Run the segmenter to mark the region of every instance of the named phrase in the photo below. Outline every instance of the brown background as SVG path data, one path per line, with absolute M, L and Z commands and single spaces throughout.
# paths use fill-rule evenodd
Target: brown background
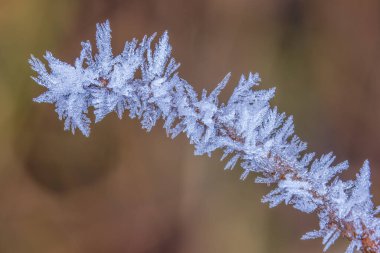
M 27 63 L 30 53 L 40 57 L 49 49 L 59 58 L 72 63 L 80 51 L 80 42 L 89 39 L 94 43 L 95 23 L 110 19 L 113 32 L 114 53 L 121 52 L 125 40 L 169 29 L 175 58 L 183 64 L 179 73 L 199 90 L 203 88 L 212 89 L 229 71 L 233 72 L 233 81 L 222 95 L 225 101 L 242 72 L 257 71 L 262 75 L 263 87 L 277 86 L 277 95 L 274 102 L 281 110 L 294 115 L 297 133 L 309 143 L 310 149 L 322 154 L 333 150 L 340 161 L 348 159 L 353 167 L 344 177 L 353 177 L 365 158 L 370 159 L 372 166 L 372 188 L 376 204 L 380 199 L 379 171 L 380 153 L 380 1 L 375 1 L 227 0 L 80 0 L 62 1 L 46 0 L 0 0 L 0 249 L 0 253 L 59 253 L 63 252 L 84 253 L 158 252 L 203 253 L 257 252 L 261 253 L 290 252 L 322 252 L 320 241 L 299 241 L 300 235 L 317 227 L 316 216 L 302 214 L 285 205 L 272 209 L 260 202 L 260 197 L 270 190 L 264 186 L 253 184 L 253 175 L 243 182 L 239 181 L 240 168 L 226 172 L 216 155 L 212 158 L 192 156 L 193 150 L 183 135 L 173 141 L 165 137 L 161 124 L 147 135 L 136 120 L 126 119 L 119 121 L 114 114 L 92 128 L 92 133 L 89 139 L 63 131 L 63 124 L 57 118 L 52 106 L 34 104 L 31 99 L 43 91 L 29 77 L 32 73 Z M 347 243 L 340 240 L 329 252 L 342 252 Z

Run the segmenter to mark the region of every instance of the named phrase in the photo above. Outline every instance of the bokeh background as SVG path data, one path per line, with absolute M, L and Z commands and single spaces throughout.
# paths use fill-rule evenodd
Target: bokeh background
M 320 1 L 284 0 L 280 1 L 230 0 L 0 0 L 0 249 L 0 253 L 88 253 L 149 253 L 153 252 L 208 253 L 231 253 L 322 252 L 321 241 L 299 241 L 301 235 L 317 226 L 316 216 L 302 214 L 285 205 L 272 209 L 260 202 L 260 198 L 270 190 L 265 186 L 253 184 L 253 175 L 243 182 L 239 181 L 240 168 L 223 172 L 223 165 L 217 157 L 193 157 L 193 148 L 182 135 L 174 140 L 167 139 L 161 125 L 148 134 L 141 130 L 138 121 L 128 119 L 118 120 L 114 114 L 93 127 L 90 138 L 65 132 L 51 105 L 38 105 L 31 100 L 44 90 L 30 79 L 31 71 L 27 62 L 31 53 L 41 58 L 45 50 L 50 50 L 59 58 L 72 63 L 80 50 L 80 42 L 89 39 L 94 43 L 95 23 L 110 19 L 113 32 L 114 51 L 119 54 L 126 39 L 169 30 L 175 58 L 182 63 L 179 73 L 199 90 L 203 88 L 211 89 L 231 70 L 233 74 L 232 84 L 222 93 L 222 101 L 227 99 L 241 73 L 256 71 L 262 75 L 263 87 L 277 86 L 277 95 L 273 103 L 279 106 L 280 110 L 294 115 L 297 134 L 310 143 L 309 148 L 321 154 L 334 150 L 338 161 L 348 159 L 353 167 L 343 177 L 353 177 L 365 158 L 369 158 L 372 166 L 372 188 L 376 204 L 380 199 L 380 70 L 380 0 L 351 1 L 343 0 Z M 343 252 L 347 243 L 343 240 L 334 245 L 331 252 Z

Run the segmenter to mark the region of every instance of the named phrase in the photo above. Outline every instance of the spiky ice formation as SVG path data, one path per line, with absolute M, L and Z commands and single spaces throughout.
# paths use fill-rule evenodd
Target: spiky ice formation
M 115 111 L 121 119 L 125 111 L 129 111 L 129 116 L 140 120 L 143 128 L 149 132 L 159 119 L 163 119 L 167 134 L 173 138 L 184 132 L 195 147 L 195 155 L 210 154 L 217 149 L 225 151 L 222 159 L 229 157 L 225 169 L 232 169 L 238 162 L 243 170 L 241 178 L 245 179 L 250 172 L 257 172 L 256 182 L 277 186 L 262 199 L 273 207 L 283 202 L 305 213 L 316 213 L 320 221 L 319 229 L 305 234 L 302 239 L 322 238 L 326 250 L 340 237 L 346 237 L 350 242 L 346 252 L 351 253 L 356 249 L 365 252 L 380 252 L 380 220 L 375 216 L 379 213 L 380 208 L 375 209 L 370 191 L 370 173 L 369 164 L 366 160 L 355 181 L 342 181 L 338 175 L 349 167 L 348 161 L 334 165 L 335 156 L 331 153 L 315 158 L 314 153 L 305 153 L 306 145 L 294 133 L 293 120 L 270 105 L 270 100 L 274 97 L 275 89 L 257 90 L 260 80 L 259 75 L 250 73 L 247 77 L 243 76 L 226 104 L 219 104 L 218 95 L 229 81 L 230 73 L 225 77 L 212 92 L 203 91 L 200 97 L 188 83 L 176 72 L 179 66 L 171 56 L 171 48 L 166 31 L 152 50 L 151 45 L 155 36 L 145 37 L 140 43 L 135 39 L 126 43 L 123 52 L 113 56 L 111 44 L 111 29 L 108 21 L 97 25 L 96 42 L 98 53 L 93 57 L 91 42 L 83 42 L 80 55 L 73 66 L 57 59 L 48 51 L 45 56 L 49 69 L 39 60 L 32 56 L 30 62 L 32 69 L 38 73 L 33 79 L 48 90 L 33 101 L 55 104 L 59 118 L 65 120 L 65 129 L 74 131 L 78 128 L 84 135 L 89 136 L 90 130 L 90 120 L 87 115 L 89 107 L 93 107 L 97 123 L 108 114 Z

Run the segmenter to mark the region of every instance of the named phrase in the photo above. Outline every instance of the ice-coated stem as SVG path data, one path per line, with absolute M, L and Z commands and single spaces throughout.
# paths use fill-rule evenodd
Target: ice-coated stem
M 123 53 L 113 56 L 111 44 L 111 29 L 108 21 L 97 25 L 96 42 L 98 53 L 93 56 L 90 42 L 83 42 L 80 57 L 76 59 L 74 66 L 59 61 L 48 51 L 45 56 L 49 69 L 39 60 L 32 56 L 30 60 L 31 68 L 38 73 L 33 79 L 48 90 L 33 101 L 55 104 L 59 118 L 65 120 L 65 129 L 74 131 L 78 128 L 84 135 L 89 136 L 90 130 L 90 120 L 87 115 L 89 106 L 94 108 L 95 122 L 99 122 L 108 114 L 114 111 L 121 118 L 126 110 L 130 117 L 140 119 L 143 128 L 149 131 L 159 119 L 163 119 L 167 134 L 173 138 L 184 132 L 195 147 L 195 155 L 210 154 L 217 149 L 223 149 L 224 153 L 222 159 L 229 157 L 225 169 L 231 169 L 239 162 L 243 171 L 241 179 L 245 179 L 251 171 L 257 174 L 256 182 L 275 185 L 274 189 L 261 200 L 273 207 L 283 202 L 303 212 L 316 213 L 319 219 L 319 229 L 305 234 L 302 239 L 322 238 L 326 250 L 340 237 L 346 237 L 350 242 L 346 252 L 350 253 L 359 250 L 363 252 L 380 252 L 380 220 L 376 217 L 380 211 L 379 207 L 375 208 L 372 200 L 369 162 L 365 161 L 355 180 L 343 181 L 337 176 L 349 167 L 348 161 L 333 165 L 335 157 L 331 152 L 318 158 L 312 153 L 305 152 L 307 145 L 294 134 L 293 118 L 278 112 L 277 107 L 271 107 L 270 100 L 274 97 L 275 89 L 257 90 L 260 80 L 259 75 L 250 73 L 247 77 L 243 76 L 226 104 L 219 104 L 218 96 L 230 79 L 229 73 L 210 94 L 205 89 L 200 97 L 188 83 L 176 72 L 179 66 L 171 56 L 171 48 L 167 31 L 163 34 L 152 50 L 151 45 L 155 35 L 149 37 L 145 36 L 140 43 L 135 39 L 126 43 Z

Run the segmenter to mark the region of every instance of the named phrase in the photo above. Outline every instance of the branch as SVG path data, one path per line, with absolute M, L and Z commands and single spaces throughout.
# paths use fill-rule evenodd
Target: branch
M 342 181 L 338 175 L 349 167 L 347 161 L 334 165 L 335 156 L 331 153 L 315 158 L 315 154 L 305 152 L 307 145 L 294 134 L 293 120 L 270 106 L 270 100 L 274 97 L 275 89 L 257 90 L 260 80 L 259 75 L 250 73 L 247 77 L 243 76 L 226 104 L 219 104 L 218 96 L 229 81 L 230 73 L 225 77 L 209 95 L 204 89 L 200 98 L 191 85 L 181 78 L 176 71 L 179 66 L 171 56 L 171 47 L 168 41 L 168 35 L 166 31 L 152 50 L 151 45 L 155 35 L 143 38 L 140 43 L 135 39 L 127 43 L 122 53 L 116 56 L 112 55 L 110 26 L 108 21 L 97 26 L 96 43 L 98 52 L 93 58 L 91 42 L 83 42 L 80 57 L 76 59 L 74 66 L 60 61 L 47 52 L 45 58 L 49 65 L 49 71 L 41 61 L 32 56 L 30 60 L 31 68 L 39 74 L 32 79 L 48 89 L 33 101 L 55 104 L 59 118 L 65 120 L 65 129 L 74 132 L 78 128 L 84 135 L 89 136 L 90 130 L 90 120 L 87 115 L 89 107 L 93 107 L 97 123 L 110 113 L 115 111 L 121 119 L 125 111 L 129 111 L 129 117 L 140 119 L 143 128 L 149 131 L 159 119 L 163 119 L 167 135 L 173 138 L 184 132 L 194 146 L 196 155 L 210 154 L 217 149 L 222 149 L 224 153 L 222 159 L 229 157 L 225 169 L 231 169 L 239 162 L 243 172 L 241 177 L 242 181 L 252 172 L 258 173 L 255 182 L 275 185 L 275 189 L 261 199 L 273 207 L 283 202 L 303 212 L 317 214 L 319 221 L 319 229 L 305 234 L 302 239 L 323 238 L 324 252 L 341 236 L 350 240 L 346 253 L 350 253 L 359 250 L 363 252 L 380 252 L 380 220 L 376 216 L 380 211 L 379 207 L 375 209 L 370 191 L 370 168 L 367 160 L 354 180 Z

